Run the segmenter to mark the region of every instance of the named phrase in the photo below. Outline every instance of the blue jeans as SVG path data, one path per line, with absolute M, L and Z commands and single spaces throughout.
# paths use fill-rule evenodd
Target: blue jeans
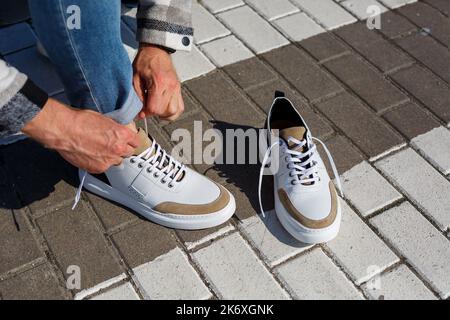
M 121 15 L 120 0 L 29 0 L 29 5 L 34 26 L 40 40 L 57 70 L 63 82 L 68 99 L 73 107 L 92 110 L 105 114 L 123 125 L 131 122 L 142 108 L 142 104 L 135 91 L 132 84 L 132 66 L 121 39 Z M 67 9 L 74 4 L 80 8 L 80 29 L 74 28 L 73 12 Z

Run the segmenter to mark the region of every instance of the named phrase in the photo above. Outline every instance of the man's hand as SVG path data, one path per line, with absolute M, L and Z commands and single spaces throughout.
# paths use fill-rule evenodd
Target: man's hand
M 50 98 L 47 103 L 39 114 L 34 117 L 21 131 L 46 146 L 59 152 L 63 158 L 75 166 L 93 173 L 102 173 L 112 166 L 120 164 L 124 157 L 132 155 L 134 150 L 141 143 L 136 133 L 124 126 L 119 124 L 113 120 L 93 111 L 72 109 Z
M 158 116 L 162 119 L 172 121 L 176 119 L 184 110 L 184 105 L 181 93 L 181 86 L 179 81 L 169 53 L 159 47 L 145 44 L 141 44 L 137 55 L 133 63 L 134 75 L 133 82 L 136 92 L 143 102 L 144 106 L 142 110 L 139 114 L 140 119 L 149 116 Z

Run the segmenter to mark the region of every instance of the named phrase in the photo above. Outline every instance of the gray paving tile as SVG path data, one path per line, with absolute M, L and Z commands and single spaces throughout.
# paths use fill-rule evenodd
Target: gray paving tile
M 270 52 L 264 55 L 264 57 L 281 75 L 287 78 L 297 90 L 311 100 L 315 100 L 340 91 L 343 89 L 323 71 L 304 53 L 293 45 L 289 45 Z
M 203 0 L 202 3 L 207 8 L 214 13 L 215 13 L 233 8 L 244 4 L 242 0 Z
M 181 239 L 189 250 L 194 248 L 199 245 L 207 243 L 220 236 L 235 229 L 232 224 L 228 222 L 224 223 L 224 224 L 211 228 L 204 229 L 200 230 L 177 230 L 177 233 Z
M 238 63 L 227 66 L 224 69 L 230 76 L 241 88 L 246 89 L 277 78 L 276 74 L 269 69 L 259 58 L 255 57 Z
M 46 241 L 62 272 L 67 277 L 71 276 L 67 272 L 69 266 L 79 266 L 81 275 L 81 289 L 87 289 L 116 276 L 120 274 L 122 270 L 119 264 L 115 259 L 102 234 L 95 224 L 95 222 L 87 211 L 85 204 L 82 200 L 78 205 L 74 211 L 68 207 L 55 211 L 37 219 L 37 223 L 43 234 Z
M 68 298 L 59 285 L 56 277 L 47 264 L 45 263 L 26 271 L 6 280 L 0 282 L 0 295 L 3 300 L 60 300 Z
M 320 62 L 344 54 L 348 52 L 348 48 L 339 40 L 331 33 L 327 32 L 328 33 L 323 33 L 302 41 L 298 43 Z
M 221 67 L 243 60 L 248 59 L 255 55 L 240 41 L 233 35 L 231 35 L 226 37 L 209 42 L 202 45 L 201 44 L 201 48 L 216 66 Z
M 381 3 L 387 7 L 391 9 L 395 9 L 405 5 L 413 3 L 417 1 L 418 0 L 377 0 Z
M 355 98 L 345 93 L 329 100 L 315 105 L 325 114 L 364 152 L 372 159 L 387 151 L 398 147 L 404 143 L 403 139 L 391 129 L 387 125 L 387 124 L 373 113 L 367 109 Z
M 335 60 L 330 61 L 325 63 L 326 68 L 328 69 L 353 90 L 376 111 L 379 112 L 408 100 L 407 96 L 403 94 L 400 90 L 384 79 L 382 75 L 371 68 L 359 57 L 352 55 L 347 55 Z M 353 66 L 350 68 L 347 66 Z
M 450 124 L 450 108 L 448 108 L 448 101 L 450 101 L 450 91 L 448 85 L 432 74 L 421 67 L 416 65 L 406 69 L 402 70 L 396 73 L 391 76 L 394 80 L 404 88 L 412 95 L 422 102 L 426 107 L 432 111 L 446 123 Z
M 253 0 L 246 0 L 246 3 L 254 8 L 258 12 L 264 16 L 268 20 L 273 20 L 299 11 L 299 9 L 292 4 L 289 0 L 273 0 L 269 1 Z
M 409 34 L 419 29 L 412 23 L 408 20 L 402 16 L 393 11 L 389 11 L 381 14 L 381 28 L 379 31 L 387 37 L 390 38 L 394 38 Z
M 36 37 L 33 32 L 30 26 L 26 23 L 18 23 L 4 28 L 0 28 L 0 54 L 5 55 L 10 53 L 16 51 L 35 45 L 36 41 Z
M 226 28 L 210 13 L 201 5 L 194 1 L 192 5 L 192 21 L 195 32 L 194 38 L 196 43 L 201 43 L 212 40 L 216 38 L 224 36 L 230 34 L 230 31 Z
M 346 0 L 341 2 L 341 5 L 349 11 L 356 15 L 359 19 L 363 20 L 367 19 L 370 15 L 368 11 L 369 6 L 377 6 L 381 13 L 387 11 L 388 9 L 382 5 L 381 4 L 381 3 L 375 0 Z
M 448 16 L 450 16 L 450 4 L 448 1 L 444 0 L 424 0 L 424 2 L 425 2 L 441 11 L 444 14 Z
M 285 35 L 292 41 L 300 41 L 311 37 L 318 34 L 325 32 L 325 30 L 307 15 L 302 12 L 278 19 L 273 22 L 274 24 L 278 26 Z

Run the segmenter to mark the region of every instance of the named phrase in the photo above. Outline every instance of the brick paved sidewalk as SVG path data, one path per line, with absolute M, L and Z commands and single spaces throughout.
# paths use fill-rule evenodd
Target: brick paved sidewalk
M 265 220 L 258 216 L 257 193 L 258 165 L 195 165 L 197 170 L 226 186 L 237 198 L 237 212 L 232 221 L 215 229 L 191 232 L 170 230 L 139 218 L 134 213 L 86 192 L 75 212 L 70 209 L 77 184 L 76 171 L 56 154 L 26 140 L 0 149 L 0 299 L 160 299 L 169 298 L 210 299 L 214 298 L 333 299 L 449 299 L 450 292 L 450 2 L 445 0 L 320 0 L 204 0 L 194 6 L 196 45 L 192 53 L 175 53 L 174 59 L 182 81 L 187 110 L 180 120 L 172 124 L 151 120 L 151 133 L 167 148 L 171 147 L 170 134 L 176 128 L 193 129 L 193 120 L 203 120 L 203 128 L 261 128 L 275 89 L 284 90 L 305 117 L 314 134 L 326 142 L 336 161 L 344 185 L 343 222 L 339 237 L 326 245 L 304 246 L 285 233 L 271 209 Z M 0 55 L 28 75 L 52 95 L 64 100 L 63 86 L 49 62 L 36 52 L 36 39 L 29 20 L 0 29 Z M 131 59 L 135 53 L 133 35 L 135 9 L 123 8 L 123 39 Z M 369 31 L 365 23 L 367 5 L 378 5 L 383 11 L 380 30 Z M 81 273 L 81 290 L 67 290 L 66 281 L 71 279 L 71 266 L 79 266 Z M 271 182 L 265 179 L 265 206 L 273 208 Z

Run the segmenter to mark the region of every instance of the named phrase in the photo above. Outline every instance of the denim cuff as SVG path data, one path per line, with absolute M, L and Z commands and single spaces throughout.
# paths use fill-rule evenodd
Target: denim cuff
M 143 105 L 142 102 L 135 92 L 134 88 L 131 88 L 130 93 L 127 99 L 121 108 L 105 114 L 107 116 L 111 118 L 117 122 L 124 125 L 131 123 L 142 109 Z

